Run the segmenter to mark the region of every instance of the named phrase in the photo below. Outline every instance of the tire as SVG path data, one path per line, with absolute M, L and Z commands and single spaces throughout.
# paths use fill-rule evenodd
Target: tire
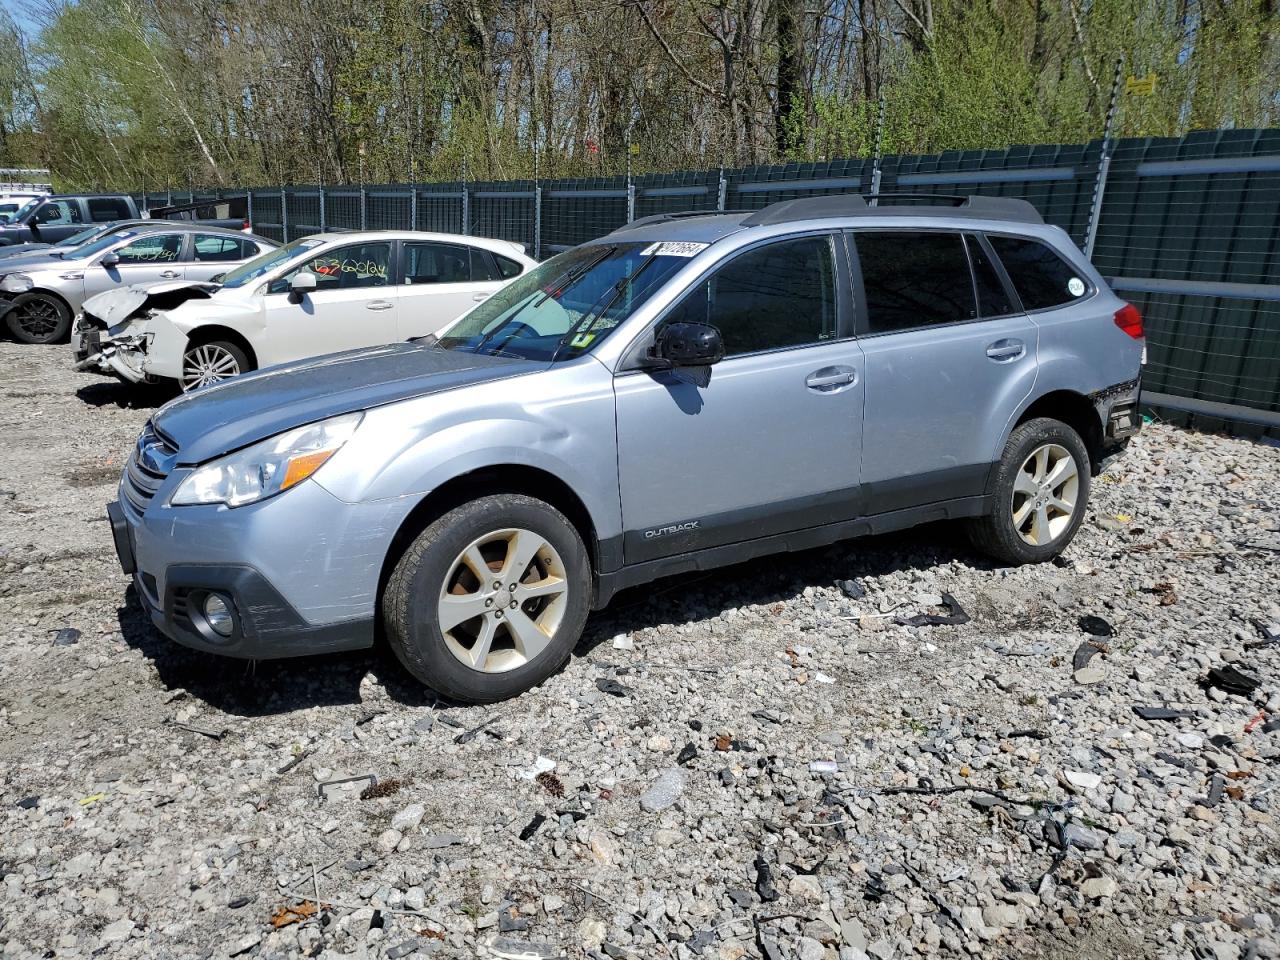
M 1086 514 L 1091 484 L 1090 458 L 1081 436 L 1067 424 L 1048 418 L 1036 418 L 1016 427 L 1006 444 L 995 478 L 993 513 L 970 522 L 969 535 L 976 548 L 998 560 L 1013 565 L 1044 562 L 1060 554 L 1070 544 Z
M 589 612 L 592 588 L 590 562 L 579 533 L 559 511 L 544 502 L 517 493 L 482 497 L 453 509 L 433 522 L 416 538 L 397 563 L 382 597 L 383 624 L 391 647 L 404 667 L 418 680 L 455 702 L 489 703 L 513 697 L 540 683 L 564 666 L 582 633 Z M 482 562 L 491 581 L 482 583 L 473 571 Z M 514 571 L 516 583 L 503 580 Z M 542 592 L 531 597 L 530 585 Z
M 14 307 L 5 315 L 5 322 L 12 336 L 19 342 L 29 344 L 43 344 L 60 342 L 66 339 L 70 330 L 72 316 L 69 307 L 58 297 L 46 293 L 33 292 L 20 295 L 13 299 Z
M 179 384 L 183 393 L 187 393 L 249 371 L 253 368 L 244 350 L 237 344 L 224 340 L 190 342 L 183 354 Z

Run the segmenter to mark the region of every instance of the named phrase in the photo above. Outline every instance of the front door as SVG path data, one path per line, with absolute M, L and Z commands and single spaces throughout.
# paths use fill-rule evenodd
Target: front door
M 314 256 L 282 278 L 271 281 L 265 296 L 265 329 L 258 345 L 260 366 L 356 348 L 392 342 L 398 339 L 396 314 L 397 292 L 391 281 L 391 241 L 373 241 L 332 248 Z M 299 297 L 288 292 L 293 275 L 304 270 L 314 273 L 317 281 L 316 289 Z
M 672 371 L 622 371 L 615 382 L 625 562 L 633 563 L 857 517 L 863 388 L 861 351 L 851 334 L 843 277 L 834 237 L 824 234 L 771 242 L 746 250 L 701 279 L 658 324 L 679 320 L 714 324 L 722 333 L 727 357 L 715 366 Z
M 490 276 L 491 270 L 482 252 L 466 245 L 424 241 L 407 241 L 402 244 L 403 260 L 400 289 L 399 332 L 402 339 L 424 336 L 435 332 L 485 299 L 502 285 L 502 280 Z
M 1004 429 L 1031 390 L 1036 376 L 1037 328 L 1015 302 L 978 237 L 947 231 L 867 230 L 850 233 L 851 251 L 860 269 L 859 337 L 866 359 L 863 481 L 869 514 L 982 495 Z
M 119 261 L 108 266 L 101 263 L 102 258 L 84 270 L 85 297 L 120 287 L 184 279 L 187 265 L 182 261 L 185 234 L 152 232 L 137 235 L 127 243 L 112 250 Z

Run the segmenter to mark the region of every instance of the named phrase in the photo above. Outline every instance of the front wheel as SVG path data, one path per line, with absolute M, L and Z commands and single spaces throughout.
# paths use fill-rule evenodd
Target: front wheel
M 17 341 L 29 344 L 44 344 L 58 342 L 66 338 L 71 325 L 71 312 L 67 305 L 57 297 L 43 293 L 36 292 L 23 294 L 14 298 L 12 308 L 4 318 L 9 330 Z
M 382 615 L 390 646 L 406 669 L 421 682 L 456 701 L 484 703 L 510 698 L 531 688 L 561 668 L 579 639 L 590 609 L 591 571 L 586 550 L 575 527 L 555 507 L 524 495 L 508 494 L 482 497 L 442 515 L 415 539 L 398 563 L 383 594 Z
M 226 340 L 189 344 L 182 358 L 180 384 L 183 392 L 188 392 L 223 381 L 252 369 L 246 353 L 237 345 Z
M 1085 514 L 1090 488 L 1090 459 L 1080 435 L 1065 423 L 1047 418 L 1038 418 L 1019 425 L 1010 436 L 997 469 L 992 513 L 971 522 L 970 535 L 975 546 L 992 557 L 1014 565 L 1047 561 L 1062 552 L 1075 536 Z

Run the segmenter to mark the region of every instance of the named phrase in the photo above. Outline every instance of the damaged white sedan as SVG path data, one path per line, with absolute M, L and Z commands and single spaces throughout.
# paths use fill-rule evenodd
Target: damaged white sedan
M 175 380 L 185 392 L 266 366 L 349 349 L 405 340 L 433 333 L 487 298 L 502 285 L 536 265 L 517 243 L 476 237 L 399 231 L 314 236 L 296 240 L 227 272 L 218 282 L 175 282 L 108 292 L 86 300 L 76 327 L 76 370 L 105 373 L 134 383 Z

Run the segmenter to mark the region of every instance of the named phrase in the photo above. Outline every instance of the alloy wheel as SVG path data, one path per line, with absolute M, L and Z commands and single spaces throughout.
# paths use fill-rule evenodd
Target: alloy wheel
M 547 539 L 527 529 L 512 528 L 492 532 L 474 540 L 455 559 L 443 583 L 437 609 L 438 624 L 450 653 L 467 667 L 485 673 L 502 673 L 522 666 L 535 659 L 550 644 L 562 622 L 568 602 L 568 581 L 563 559 Z
M 217 344 L 203 344 L 187 351 L 183 358 L 181 385 L 184 393 L 220 382 L 241 373 L 239 361 L 231 352 Z
M 1080 479 L 1078 465 L 1069 450 L 1057 443 L 1046 443 L 1033 450 L 1020 467 L 1014 483 L 1011 501 L 1012 522 L 1023 541 L 1034 546 L 1044 546 L 1053 542 L 1069 528 L 1079 504 Z
M 36 298 L 25 302 L 14 308 L 17 324 L 34 339 L 45 340 L 53 336 L 61 321 L 61 316 L 56 304 L 42 298 Z

